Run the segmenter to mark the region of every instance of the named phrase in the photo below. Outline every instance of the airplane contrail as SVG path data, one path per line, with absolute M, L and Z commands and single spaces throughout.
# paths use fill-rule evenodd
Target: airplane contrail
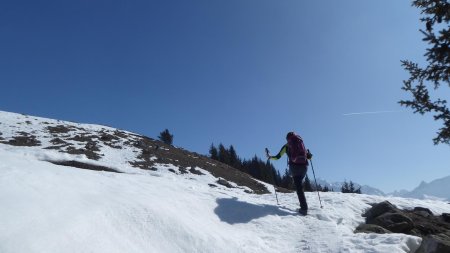
M 364 112 L 360 112 L 346 113 L 341 115 L 344 116 L 351 116 L 360 115 L 375 114 L 392 113 L 397 113 L 402 111 L 397 110 L 395 111 L 376 111 Z

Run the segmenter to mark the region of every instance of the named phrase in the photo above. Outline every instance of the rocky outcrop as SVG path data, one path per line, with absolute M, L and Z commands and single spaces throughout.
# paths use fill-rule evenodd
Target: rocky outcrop
M 447 234 L 438 234 L 436 235 L 429 235 L 424 238 L 419 249 L 415 252 L 418 253 L 431 253 L 429 252 L 438 253 L 446 253 L 450 252 L 450 236 Z
M 420 247 L 417 251 L 419 253 L 446 253 L 450 252 L 450 225 L 449 218 L 450 214 L 434 215 L 429 209 L 421 207 L 417 207 L 412 210 L 402 210 L 387 201 L 372 205 L 373 206 L 362 215 L 366 218 L 366 223 L 359 226 L 355 231 L 358 233 L 364 232 L 365 233 L 402 233 L 422 237 L 422 243 Z

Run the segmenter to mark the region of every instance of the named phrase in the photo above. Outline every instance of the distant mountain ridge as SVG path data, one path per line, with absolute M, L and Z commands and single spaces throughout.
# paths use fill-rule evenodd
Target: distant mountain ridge
M 386 196 L 392 196 L 408 198 L 425 199 L 432 199 L 450 201 L 450 176 L 449 176 L 438 179 L 436 179 L 428 183 L 422 181 L 419 186 L 418 186 L 411 191 L 404 190 L 400 190 L 389 193 L 385 193 L 381 190 L 367 185 L 361 185 L 355 182 L 353 182 L 357 188 L 361 186 L 361 193 L 369 195 Z M 323 186 L 326 186 L 336 192 L 339 192 L 344 182 L 337 182 L 329 183 L 328 181 L 318 178 L 317 183 Z
M 361 185 L 357 183 L 352 181 L 354 184 L 356 188 L 362 187 L 361 188 L 361 193 L 370 195 L 385 196 L 387 195 L 382 191 L 376 188 L 366 185 Z M 327 181 L 323 179 L 318 178 L 316 182 L 324 187 L 326 186 L 336 192 L 340 192 L 344 182 L 336 182 L 330 183 Z
M 422 181 L 416 188 L 411 191 L 406 191 L 404 190 L 391 193 L 391 195 L 395 196 L 411 198 L 424 199 L 439 199 L 443 200 L 450 201 L 450 176 L 436 179 L 428 183 Z

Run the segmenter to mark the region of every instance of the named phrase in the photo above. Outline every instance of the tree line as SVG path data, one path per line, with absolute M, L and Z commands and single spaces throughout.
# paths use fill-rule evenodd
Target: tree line
M 232 144 L 227 149 L 223 144 L 219 144 L 217 147 L 211 144 L 209 151 L 210 158 L 226 164 L 252 176 L 253 177 L 264 182 L 280 187 L 291 190 L 295 190 L 295 186 L 288 169 L 286 168 L 282 176 L 269 161 L 264 161 L 255 155 L 254 157 L 248 160 L 240 158 Z M 319 184 L 312 184 L 307 174 L 304 180 L 303 187 L 305 192 L 320 191 L 324 192 L 333 191 L 333 189 Z M 346 180 L 340 190 L 344 193 L 361 193 L 360 188 L 356 188 L 351 180 L 348 184 Z M 169 145 L 172 145 L 174 136 L 170 133 L 168 129 L 164 129 L 158 137 L 161 141 Z
M 240 158 L 237 153 L 233 145 L 226 147 L 220 143 L 217 147 L 212 143 L 209 149 L 209 154 L 211 159 L 224 163 L 241 171 L 250 175 L 256 179 L 280 187 L 291 190 L 295 190 L 295 186 L 287 167 L 282 175 L 280 173 L 269 161 L 264 161 L 255 155 L 249 160 Z M 306 176 L 303 184 L 304 192 L 320 191 L 324 192 L 333 191 L 333 189 L 319 184 L 312 184 L 307 174 Z M 356 188 L 351 180 L 350 183 L 345 182 L 341 189 L 341 192 L 348 193 L 361 193 L 359 189 Z

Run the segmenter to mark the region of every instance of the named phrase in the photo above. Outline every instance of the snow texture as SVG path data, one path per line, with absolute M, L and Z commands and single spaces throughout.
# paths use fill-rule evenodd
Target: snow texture
M 400 234 L 354 234 L 354 229 L 364 221 L 362 214 L 370 204 L 387 200 L 401 208 L 426 207 L 436 214 L 450 211 L 450 204 L 436 200 L 424 200 L 368 195 L 333 193 L 321 193 L 323 209 L 320 208 L 317 193 L 305 193 L 311 210 L 307 216 L 297 215 L 298 201 L 294 193 L 278 193 L 279 206 L 273 194 L 258 195 L 245 193 L 243 189 L 219 186 L 211 187 L 218 179 L 200 168 L 204 175 L 185 174 L 179 175 L 169 172 L 172 166 L 163 165 L 157 166 L 158 171 L 146 171 L 131 167 L 121 161 L 129 155 L 134 155 L 133 150 L 117 150 L 106 147 L 102 148 L 103 156 L 96 164 L 118 169 L 125 173 L 117 173 L 86 170 L 49 163 L 45 160 L 82 160 L 87 158 L 35 147 L 19 147 L 0 144 L 0 253 L 65 252 L 130 252 L 228 252 L 327 252 L 331 253 L 342 252 L 414 252 L 421 243 L 421 238 Z M 2 137 L 8 136 L 7 130 L 23 115 L 0 113 Z M 35 130 L 41 141 L 45 139 L 45 134 L 39 134 L 40 122 L 51 120 L 32 117 L 30 121 L 36 126 Z M 82 125 L 83 128 L 106 128 L 101 126 Z

